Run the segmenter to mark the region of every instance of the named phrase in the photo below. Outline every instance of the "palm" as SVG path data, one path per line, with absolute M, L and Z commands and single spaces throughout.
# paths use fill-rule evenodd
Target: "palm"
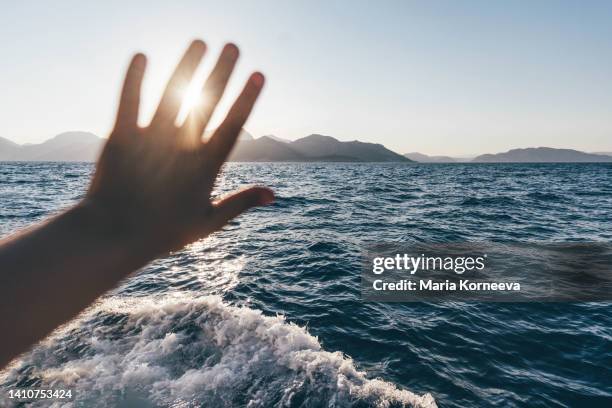
M 258 73 L 252 75 L 223 122 L 207 142 L 203 142 L 201 138 L 214 109 L 222 95 L 238 56 L 238 49 L 231 44 L 225 47 L 203 90 L 204 104 L 193 109 L 183 124 L 177 125 L 176 120 L 180 107 L 182 90 L 188 85 L 205 51 L 204 43 L 197 41 L 191 45 L 178 65 L 166 88 L 156 112 L 149 126 L 142 128 L 137 125 L 141 84 L 146 63 L 143 55 L 135 56 L 128 70 L 123 88 L 116 125 L 104 149 L 87 197 L 108 210 L 117 229 L 123 234 L 130 234 L 155 246 L 155 252 L 163 252 L 179 248 L 222 227 L 231 219 L 253 206 L 267 204 L 273 200 L 272 192 L 266 188 L 254 187 L 230 195 L 213 203 L 210 196 L 217 175 L 236 141 L 241 128 L 248 117 L 263 84 L 263 76 Z

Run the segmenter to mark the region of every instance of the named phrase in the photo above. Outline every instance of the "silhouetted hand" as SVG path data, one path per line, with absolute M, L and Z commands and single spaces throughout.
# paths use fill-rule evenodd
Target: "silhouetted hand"
M 134 57 L 127 72 L 115 126 L 101 154 L 93 180 L 84 200 L 63 212 L 0 241 L 0 332 L 5 334 L 0 351 L 0 369 L 11 360 L 83 310 L 100 296 L 115 287 L 123 279 L 155 258 L 220 229 L 230 220 L 253 206 L 269 204 L 275 198 L 270 189 L 255 187 L 236 192 L 216 201 L 211 201 L 211 193 L 218 173 L 236 141 L 243 125 L 249 115 L 265 80 L 260 73 L 253 73 L 222 123 L 206 143 L 202 141 L 202 134 L 223 92 L 238 57 L 238 48 L 230 44 L 225 47 L 203 90 L 203 103 L 192 110 L 184 124 L 176 124 L 184 90 L 189 83 L 205 51 L 204 42 L 194 41 L 178 65 L 166 88 L 156 112 L 149 126 L 142 128 L 137 125 L 141 85 L 146 63 L 145 57 L 139 54 Z
M 104 148 L 84 204 L 92 208 L 110 231 L 122 242 L 136 243 L 138 249 L 155 256 L 180 248 L 221 228 L 230 220 L 252 207 L 271 203 L 274 198 L 272 191 L 262 187 L 254 187 L 235 192 L 217 201 L 210 200 L 216 178 L 238 137 L 243 125 L 248 117 L 264 83 L 264 76 L 259 73 L 252 74 L 222 123 L 207 141 L 201 140 L 204 130 L 223 93 L 239 54 L 238 48 L 231 43 L 225 46 L 212 72 L 204 85 L 202 103 L 191 111 L 183 124 L 176 124 L 183 93 L 207 49 L 202 41 L 194 41 L 184 55 L 168 83 L 151 123 L 145 127 L 139 127 L 137 123 L 140 101 L 140 91 L 146 63 L 145 55 L 137 54 L 132 60 L 126 75 L 115 126 Z

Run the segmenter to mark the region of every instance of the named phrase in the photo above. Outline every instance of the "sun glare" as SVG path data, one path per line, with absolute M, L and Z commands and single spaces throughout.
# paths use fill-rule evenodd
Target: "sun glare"
M 182 99 L 181 107 L 181 111 L 178 117 L 178 122 L 182 123 L 190 112 L 198 107 L 202 105 L 203 101 L 201 86 L 197 81 L 193 81 L 182 93 L 181 99 Z

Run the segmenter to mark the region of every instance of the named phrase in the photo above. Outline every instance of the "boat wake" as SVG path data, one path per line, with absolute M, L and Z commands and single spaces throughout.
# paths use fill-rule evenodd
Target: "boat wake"
M 0 380 L 6 387 L 73 387 L 76 391 L 75 406 L 164 406 L 181 407 L 204 406 L 230 407 L 237 406 L 253 407 L 288 406 L 313 407 L 437 407 L 430 394 L 420 396 L 379 379 L 368 379 L 363 371 L 359 371 L 352 360 L 341 353 L 324 351 L 317 339 L 303 328 L 288 322 L 281 316 L 268 317 L 255 310 L 224 304 L 219 297 L 205 297 L 197 299 L 179 298 L 162 300 L 153 298 L 123 300 L 111 299 L 97 306 L 78 322 L 61 330 L 3 373 Z

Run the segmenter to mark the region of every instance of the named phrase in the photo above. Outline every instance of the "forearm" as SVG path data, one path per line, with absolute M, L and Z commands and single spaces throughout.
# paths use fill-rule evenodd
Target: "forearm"
M 111 221 L 89 204 L 81 204 L 42 224 L 0 242 L 0 332 L 4 334 L 0 351 L 0 368 L 7 364 L 10 360 L 50 333 L 57 327 L 75 316 L 101 295 L 116 286 L 122 279 L 148 262 L 153 256 L 138 249 L 137 242 L 119 234 Z

